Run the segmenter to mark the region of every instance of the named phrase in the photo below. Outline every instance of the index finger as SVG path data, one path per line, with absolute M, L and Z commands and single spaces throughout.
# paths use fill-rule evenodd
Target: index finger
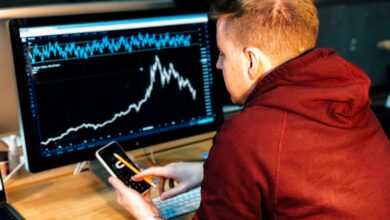
M 141 180 L 145 177 L 151 177 L 149 178 L 160 177 L 169 178 L 170 176 L 170 174 L 168 168 L 164 167 L 152 167 L 147 169 L 146 169 L 137 174 L 132 177 L 133 180 Z

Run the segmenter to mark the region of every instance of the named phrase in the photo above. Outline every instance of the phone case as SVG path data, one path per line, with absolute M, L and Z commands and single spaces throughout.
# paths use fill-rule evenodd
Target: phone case
M 132 160 L 129 158 L 121 147 L 117 142 L 112 142 L 96 151 L 96 157 L 110 174 L 110 175 L 114 176 L 118 178 L 126 185 L 136 190 L 143 195 L 146 191 L 150 189 L 151 185 L 145 181 L 136 182 L 131 180 L 131 177 L 136 174 L 129 168 L 124 164 L 116 158 L 115 159 L 114 152 L 120 156 L 133 166 L 136 167 Z

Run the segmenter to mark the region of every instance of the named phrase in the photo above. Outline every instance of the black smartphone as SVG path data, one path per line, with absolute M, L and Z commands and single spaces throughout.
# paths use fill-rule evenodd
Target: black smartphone
M 137 166 L 134 163 L 126 154 L 120 145 L 116 142 L 112 142 L 102 147 L 96 151 L 95 155 L 100 162 L 111 175 L 116 177 L 120 179 L 124 184 L 136 190 L 142 194 L 149 190 L 152 185 L 145 181 L 136 182 L 131 180 L 131 177 L 136 174 L 133 170 L 136 169 L 138 170 Z M 127 165 L 119 160 L 115 155 L 115 154 L 119 156 L 127 162 Z M 133 168 L 129 168 L 128 165 L 132 167 Z

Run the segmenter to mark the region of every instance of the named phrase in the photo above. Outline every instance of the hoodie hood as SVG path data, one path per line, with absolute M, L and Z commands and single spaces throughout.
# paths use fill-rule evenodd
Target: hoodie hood
M 331 49 L 315 49 L 278 67 L 265 76 L 254 89 L 249 96 L 245 105 L 247 107 L 259 105 L 288 111 L 334 127 L 347 128 L 353 127 L 355 122 L 359 120 L 360 113 L 369 110 L 370 103 L 369 94 L 370 80 L 361 69 L 346 61 L 339 56 Z

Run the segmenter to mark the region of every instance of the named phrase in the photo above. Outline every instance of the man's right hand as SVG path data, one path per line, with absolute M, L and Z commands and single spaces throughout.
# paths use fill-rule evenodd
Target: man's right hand
M 158 188 L 161 200 L 167 199 L 188 191 L 200 185 L 200 184 L 203 179 L 203 162 L 180 162 L 176 163 L 172 163 L 166 166 L 162 167 L 152 167 L 142 171 L 138 174 L 131 178 L 135 181 L 142 181 L 143 177 L 154 178 L 158 178 L 160 179 Z M 168 179 L 169 183 L 169 190 L 165 191 L 165 184 Z

